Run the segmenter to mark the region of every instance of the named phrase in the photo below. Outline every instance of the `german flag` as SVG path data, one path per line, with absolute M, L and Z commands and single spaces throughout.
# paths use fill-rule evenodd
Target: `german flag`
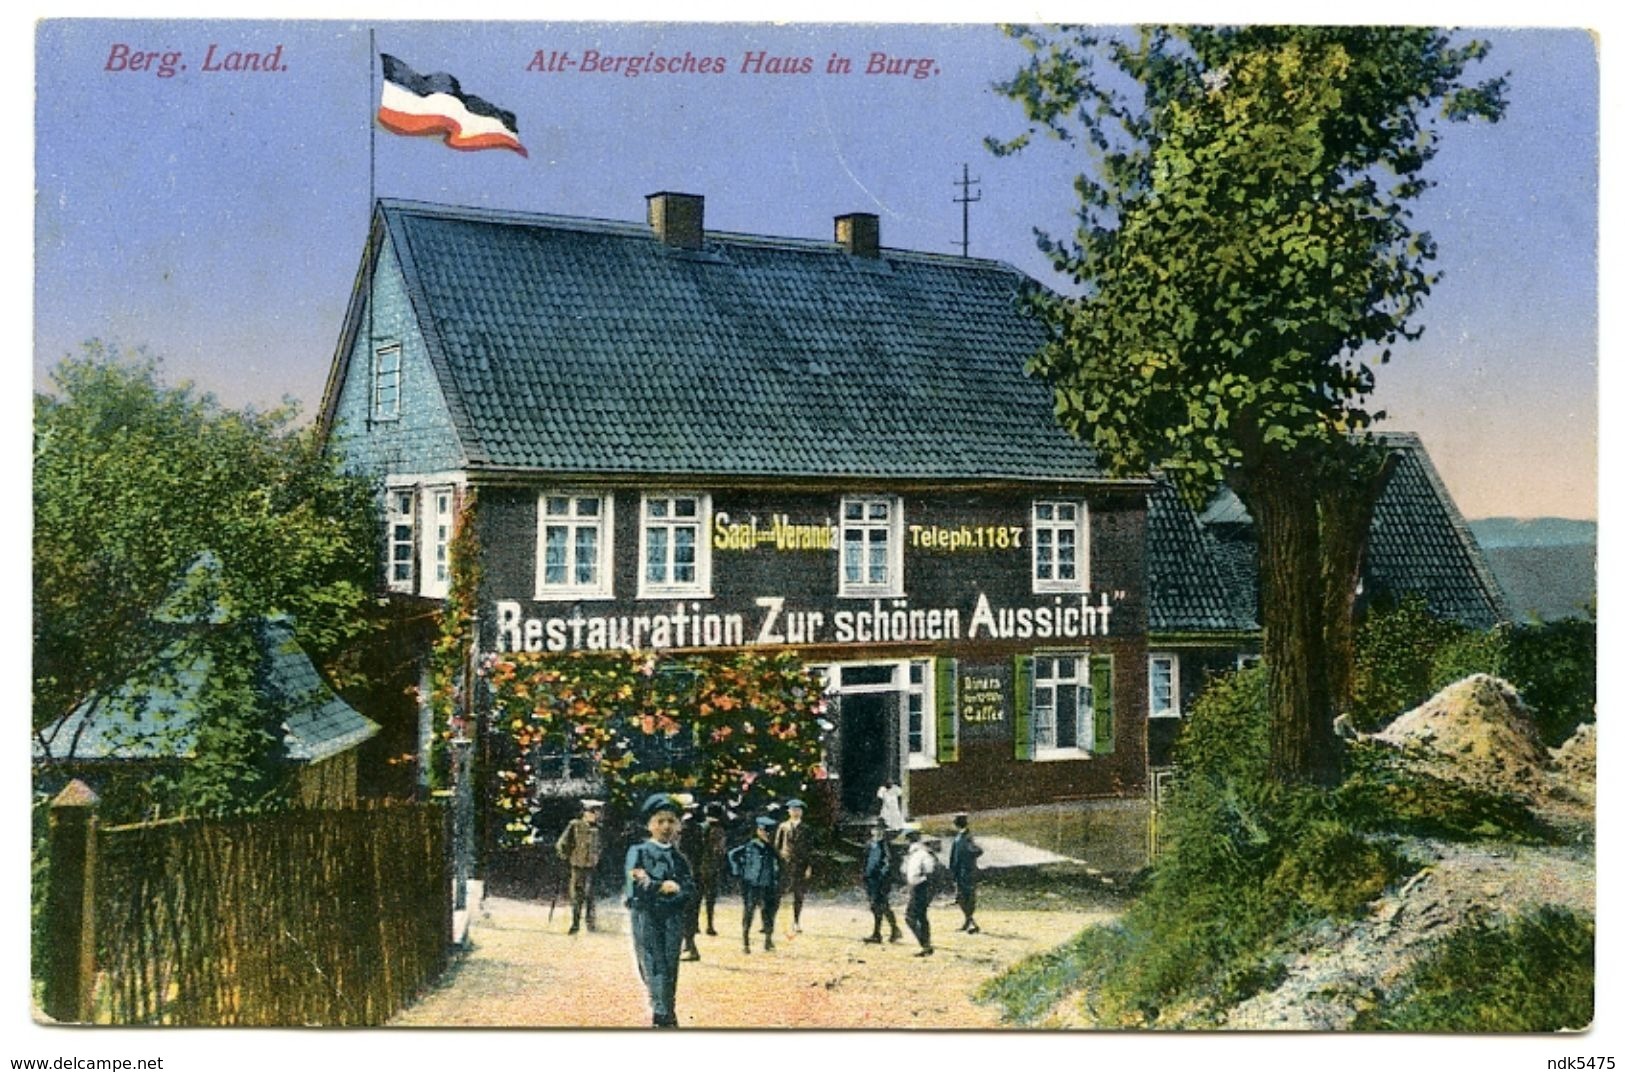
M 457 79 L 446 73 L 421 75 L 397 58 L 387 54 L 380 54 L 384 77 L 381 102 L 377 116 L 380 125 L 395 134 L 440 136 L 449 147 L 464 151 L 491 149 L 510 149 L 523 156 L 529 156 L 519 140 L 515 115 L 483 99 L 463 92 Z

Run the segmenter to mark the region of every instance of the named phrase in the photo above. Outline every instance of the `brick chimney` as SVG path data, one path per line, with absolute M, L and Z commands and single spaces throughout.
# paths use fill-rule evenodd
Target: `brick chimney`
M 835 240 L 850 255 L 874 259 L 879 256 L 880 242 L 879 216 L 869 213 L 850 213 L 835 217 Z
M 704 247 L 704 196 L 665 191 L 647 195 L 648 221 L 655 235 L 667 246 L 684 249 L 698 250 Z

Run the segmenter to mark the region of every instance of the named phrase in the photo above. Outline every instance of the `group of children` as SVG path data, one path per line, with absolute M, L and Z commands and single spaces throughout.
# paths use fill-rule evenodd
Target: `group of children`
M 708 807 L 698 829 L 698 874 L 676 844 L 683 828 L 684 800 L 658 792 L 645 800 L 638 815 L 649 837 L 629 847 L 625 865 L 625 903 L 629 910 L 636 964 L 649 994 L 654 1027 L 676 1027 L 675 994 L 680 960 L 699 960 L 695 939 L 703 906 L 707 933 L 714 936 L 714 907 L 723 867 L 738 881 L 744 901 L 742 933 L 744 953 L 751 953 L 752 925 L 760 909 L 763 951 L 771 951 L 781 891 L 792 895 L 792 932 L 799 933 L 806 886 L 811 876 L 811 835 L 803 823 L 804 803 L 797 799 L 786 802 L 787 819 L 780 823 L 767 814 L 755 819 L 749 840 L 729 850 L 720 806 Z M 934 852 L 934 839 L 926 839 L 916 824 L 902 824 L 907 847 L 900 870 L 910 895 L 904 920 L 919 942 L 921 957 L 933 955 L 928 910 L 936 888 L 935 874 L 943 867 Z M 893 883 L 892 830 L 884 816 L 875 820 L 863 864 L 863 878 L 875 927 L 865 942 L 880 943 L 882 921 L 890 924 L 890 942 L 902 938 L 889 902 Z M 977 859 L 983 852 L 970 834 L 968 814 L 955 816 L 956 833 L 947 864 L 965 920 L 959 929 L 974 934 L 980 930 L 974 919 Z M 561 856 L 576 846 L 583 814 L 557 843 Z M 582 914 L 576 900 L 575 864 L 572 858 L 572 934 Z M 586 911 L 589 929 L 592 925 L 589 888 Z

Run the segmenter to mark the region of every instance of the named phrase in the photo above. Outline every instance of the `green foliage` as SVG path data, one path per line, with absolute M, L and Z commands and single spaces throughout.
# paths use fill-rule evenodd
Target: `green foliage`
M 1568 739 L 1580 724 L 1596 720 L 1596 620 L 1592 618 L 1520 625 L 1513 629 L 1505 659 L 1505 676 L 1515 685 L 1530 708 L 1544 744 L 1556 747 Z
M 1554 747 L 1565 741 L 1581 723 L 1595 720 L 1596 633 L 1594 620 L 1572 619 L 1549 623 L 1536 622 L 1477 631 L 1431 616 L 1420 598 L 1410 597 L 1400 603 L 1371 607 L 1357 633 L 1351 715 L 1361 729 L 1376 729 L 1423 702 L 1448 684 L 1479 672 L 1505 678 L 1520 692 L 1544 744 Z
M 1145 27 L 1134 41 L 1103 38 L 1088 30 L 1010 30 L 1032 55 L 1024 70 L 996 88 L 1022 107 L 1030 124 L 1024 134 L 988 145 L 997 153 L 1021 150 L 1040 132 L 1066 143 L 1088 143 L 1088 165 L 1078 177 L 1079 225 L 1071 240 L 1041 240 L 1058 271 L 1086 288 L 1079 299 L 1035 294 L 1034 306 L 1053 328 L 1052 340 L 1032 366 L 1057 387 L 1057 416 L 1123 470 L 1160 466 L 1188 490 L 1209 488 L 1237 467 L 1256 465 L 1263 453 L 1290 456 L 1306 445 L 1338 446 L 1374 418 L 1362 405 L 1374 384 L 1372 367 L 1388 357 L 1364 352 L 1416 334 L 1409 322 L 1435 280 L 1426 268 L 1437 252 L 1429 236 L 1412 228 L 1409 204 L 1430 185 L 1419 173 L 1439 147 L 1439 120 L 1500 116 L 1506 84 L 1500 79 L 1469 85 L 1464 72 L 1487 51 L 1479 41 L 1456 46 L 1442 33 L 1422 27 Z
M 604 781 L 611 804 L 631 808 L 639 797 L 650 790 L 685 791 L 710 799 L 750 798 L 761 803 L 809 794 L 810 785 L 825 778 L 821 718 L 828 708 L 819 679 L 792 652 L 767 655 L 743 652 L 663 662 L 654 654 L 617 651 L 559 655 L 489 654 L 481 668 L 492 698 L 492 725 L 500 755 L 495 806 L 502 812 L 505 835 L 511 843 L 531 840 L 538 779 L 559 773 L 543 767 L 571 756 L 584 758 Z
M 1338 810 L 1360 829 L 1458 840 L 1489 839 L 1540 842 L 1551 836 L 1521 798 L 1505 796 L 1435 777 L 1404 764 L 1393 750 L 1376 744 L 1360 743 L 1349 748 L 1348 775 L 1337 791 Z
M 1433 954 L 1419 964 L 1374 1008 L 1363 1012 L 1354 1025 L 1357 1030 L 1389 1030 L 1413 1032 L 1487 1032 L 1526 1033 L 1585 1029 L 1593 1022 L 1594 1009 L 1595 920 L 1561 908 L 1543 906 L 1503 922 L 1469 924 L 1443 942 Z
M 1124 916 L 1120 944 L 1101 974 L 1094 997 L 1105 1023 L 1126 1026 L 1154 1023 L 1164 1009 L 1177 1005 L 1228 1005 L 1269 984 L 1279 974 L 1278 950 L 1281 937 L 1323 915 L 1348 916 L 1382 891 L 1401 870 L 1401 862 L 1388 848 L 1370 841 L 1339 811 L 1337 795 L 1319 788 L 1282 786 L 1270 778 L 1265 670 L 1256 667 L 1216 680 L 1196 701 L 1179 748 L 1181 774 L 1166 817 L 1170 840 L 1145 893 Z
M 468 666 L 483 570 L 483 555 L 478 536 L 476 492 L 468 491 L 455 518 L 449 550 L 451 571 L 447 597 L 437 616 L 437 632 L 429 655 L 429 706 L 434 720 L 428 759 L 428 781 L 431 789 L 448 788 L 451 779 L 448 741 L 468 733 Z
M 1505 81 L 1468 84 L 1464 73 L 1487 49 L 1427 28 L 1255 26 L 1142 28 L 1136 40 L 1103 38 L 1088 30 L 1010 30 L 1031 54 L 1026 67 L 996 89 L 1023 107 L 1027 131 L 989 146 L 996 154 L 1024 149 L 1041 132 L 1083 148 L 1077 228 L 1071 238 L 1039 240 L 1056 270 L 1082 290 L 1072 296 L 1034 289 L 1029 306 L 1048 327 L 1048 341 L 1028 366 L 1054 387 L 1056 418 L 1122 474 L 1160 469 L 1194 502 L 1228 480 L 1259 526 L 1265 658 L 1271 665 L 1272 765 L 1284 780 L 1327 782 L 1337 777 L 1331 694 L 1344 684 L 1352 575 L 1383 471 L 1382 450 L 1362 435 L 1381 415 L 1366 408 L 1390 346 L 1421 334 L 1413 320 L 1434 283 L 1435 243 L 1412 225 L 1411 204 L 1430 184 L 1420 173 L 1438 149 L 1443 120 L 1500 116 Z
M 1422 598 L 1411 596 L 1398 603 L 1371 608 L 1357 629 L 1350 713 L 1356 725 L 1363 730 L 1375 730 L 1432 694 L 1433 668 L 1437 653 L 1465 630 L 1430 615 Z
M 1122 929 L 1103 925 L 1085 930 L 1064 944 L 1028 957 L 981 985 L 974 995 L 976 1001 L 999 1005 L 1004 1020 L 1023 1025 L 1036 1025 L 1065 995 L 1078 991 L 1101 977 L 1105 966 L 1116 959 L 1124 940 Z
M 253 683 L 255 661 L 242 662 L 246 635 L 203 624 L 244 623 L 279 612 L 292 616 L 301 646 L 331 668 L 347 643 L 364 631 L 376 553 L 373 496 L 366 483 L 341 475 L 290 404 L 265 412 L 226 409 L 211 396 L 161 383 L 157 362 L 140 354 L 128 360 L 115 348 L 92 342 L 81 356 L 64 358 L 52 374 L 53 390 L 34 395 L 33 724 L 36 731 L 131 680 L 173 678 L 187 666 L 207 666 L 195 768 L 169 786 L 198 808 L 257 807 L 270 799 L 265 779 L 275 774 L 279 716 L 262 710 Z M 105 704 L 95 718 L 118 718 Z

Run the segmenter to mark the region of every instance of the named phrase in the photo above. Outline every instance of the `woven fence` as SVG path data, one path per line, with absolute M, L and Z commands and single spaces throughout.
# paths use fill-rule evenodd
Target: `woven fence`
M 299 810 L 234 821 L 185 820 L 92 831 L 91 880 L 83 902 L 92 917 L 94 963 L 84 981 L 85 1019 L 117 1024 L 358 1026 L 382 1024 L 435 980 L 447 964 L 451 912 L 446 809 L 432 805 L 395 805 L 345 810 Z

